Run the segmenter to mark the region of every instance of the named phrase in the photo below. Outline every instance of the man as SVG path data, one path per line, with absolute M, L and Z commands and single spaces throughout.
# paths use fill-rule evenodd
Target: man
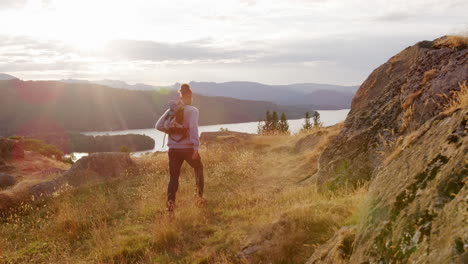
M 197 192 L 196 191 L 197 201 L 197 205 L 201 205 L 205 202 L 203 198 L 204 179 L 203 172 L 203 165 L 201 161 L 201 158 L 198 152 L 199 148 L 198 121 L 199 117 L 199 110 L 195 107 L 191 105 L 193 100 L 192 91 L 188 84 L 182 84 L 178 91 L 180 96 L 179 100 L 183 102 L 183 119 L 182 123 L 184 128 L 188 129 L 186 135 L 174 135 L 170 134 L 168 141 L 168 147 L 170 178 L 167 191 L 167 211 L 173 213 L 175 206 L 176 193 L 178 189 L 180 172 L 183 162 L 187 161 L 190 166 L 194 169 L 195 173 Z M 160 118 L 157 122 L 155 128 L 168 134 L 169 132 L 164 124 L 171 109 L 168 109 Z

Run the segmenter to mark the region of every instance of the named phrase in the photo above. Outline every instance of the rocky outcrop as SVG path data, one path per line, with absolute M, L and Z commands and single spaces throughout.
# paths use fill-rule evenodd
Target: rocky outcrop
M 72 185 L 77 186 L 92 180 L 107 179 L 119 176 L 125 173 L 125 171 L 135 165 L 128 153 L 116 152 L 108 152 L 106 153 L 94 153 L 80 159 L 63 175 L 63 179 Z
M 468 230 L 466 226 L 466 219 L 468 190 L 465 185 L 468 180 L 468 136 L 468 109 L 464 108 L 448 116 L 441 115 L 433 118 L 417 131 L 418 135 L 412 145 L 405 149 L 386 166 L 378 169 L 371 183 L 368 200 L 356 232 L 356 238 L 352 244 L 352 253 L 344 263 L 467 263 L 468 257 Z M 327 244 L 315 251 L 326 252 L 325 257 L 310 263 L 334 263 L 335 257 L 327 257 L 337 255 L 336 249 Z
M 468 178 L 467 149 L 468 137 L 468 109 L 457 112 L 451 116 L 442 118 L 434 118 L 428 125 L 429 129 L 425 132 L 422 126 L 421 135 L 412 146 L 404 150 L 384 168 L 378 170 L 370 188 L 370 196 L 368 213 L 365 217 L 354 245 L 355 250 L 350 263 L 361 263 L 365 261 L 372 263 L 380 262 L 385 263 L 462 263 L 462 259 L 468 257 L 468 230 L 466 226 L 466 220 L 468 189 L 464 186 Z M 453 134 L 459 138 L 458 142 L 451 141 Z M 461 126 L 463 133 L 457 134 Z
M 409 134 L 442 111 L 454 92 L 461 89 L 459 83 L 468 79 L 468 49 L 464 45 L 455 46 L 447 44 L 447 36 L 433 41 L 424 41 L 407 48 L 373 71 L 366 81 L 360 87 L 353 100 L 351 110 L 340 133 L 327 148 L 321 156 L 319 163 L 319 172 L 314 176 L 320 186 L 334 187 L 347 184 L 356 185 L 360 182 L 369 180 L 375 175 L 374 171 L 382 165 L 382 157 L 381 153 L 386 151 L 386 143 L 395 141 Z
M 358 92 L 344 128 L 322 156 L 317 181 L 324 186 L 336 186 L 341 181 L 355 182 L 370 179 L 369 195 L 352 235 L 347 236 L 348 254 L 343 255 L 339 245 L 343 242 L 342 230 L 331 240 L 317 249 L 308 263 L 468 263 L 468 230 L 466 226 L 468 206 L 468 190 L 465 185 L 468 180 L 468 122 L 467 85 L 457 85 L 468 78 L 468 51 L 466 45 L 462 47 L 445 46 L 446 37 L 432 42 L 422 42 L 408 48 L 374 71 Z M 387 150 L 384 156 L 378 152 Z M 453 107 L 447 110 L 450 101 Z M 462 89 L 462 93 L 452 92 Z
M 73 187 L 77 187 L 84 184 L 99 180 L 105 180 L 124 175 L 127 170 L 131 169 L 135 165 L 128 153 L 118 153 L 110 152 L 108 153 L 95 153 L 80 159 L 67 171 L 54 179 L 32 185 L 25 185 L 19 190 L 15 190 L 8 194 L 0 193 L 0 211 L 13 207 L 29 200 L 33 197 L 36 201 L 41 198 L 48 197 L 58 191 L 65 186 Z

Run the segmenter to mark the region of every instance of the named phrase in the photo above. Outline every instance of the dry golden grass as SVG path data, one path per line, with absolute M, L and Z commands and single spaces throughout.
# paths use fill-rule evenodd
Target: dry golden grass
M 442 114 L 448 115 L 459 109 L 464 109 L 468 107 L 468 87 L 466 79 L 465 81 L 459 83 L 460 90 L 453 92 L 452 96 L 448 97 L 449 96 L 445 95 L 442 96 L 446 101 L 447 102 L 444 107 Z
M 447 36 L 440 39 L 434 43 L 434 47 L 440 48 L 445 47 L 460 49 L 464 49 L 468 48 L 468 36 L 464 35 L 465 36 L 459 35 L 449 35 L 451 36 Z
M 436 69 L 430 69 L 424 73 L 423 78 L 421 82 L 421 86 L 423 87 L 438 74 L 438 70 Z
M 395 63 L 397 63 L 401 58 L 397 55 L 394 56 L 389 59 L 387 69 L 385 70 L 386 74 L 390 75 L 393 69 Z
M 395 140 L 386 141 L 381 137 L 385 150 L 381 152 L 381 153 L 383 157 L 383 165 L 387 165 L 393 160 L 405 149 L 410 146 L 418 139 L 422 132 L 417 130 L 413 131 L 406 135 L 397 137 Z
M 382 143 L 383 148 L 380 152 L 383 160 L 383 164 L 387 165 L 405 149 L 413 144 L 424 132 L 423 128 L 416 130 L 409 127 L 410 122 L 413 115 L 413 107 L 411 104 L 403 114 L 401 120 L 400 133 L 407 131 L 405 135 L 401 135 L 397 137 L 394 130 L 390 131 L 390 135 L 388 135 L 387 139 L 380 134 L 379 136 Z M 438 105 L 444 110 L 440 113 L 443 115 L 449 115 L 459 109 L 464 109 L 468 108 L 468 86 L 466 81 L 459 83 L 460 90 L 453 92 L 450 97 L 444 94 L 438 95 L 445 100 L 445 104 Z
M 411 105 L 405 109 L 403 113 L 404 114 L 400 116 L 400 124 L 401 122 L 400 128 L 400 132 L 402 132 L 413 129 L 410 126 L 413 117 L 414 111 L 414 107 L 415 106 Z
M 415 91 L 417 92 L 412 93 L 406 97 L 402 105 L 402 108 L 405 110 L 412 106 L 416 98 L 422 94 L 422 90 Z
M 222 145 L 203 149 L 201 153 L 205 168 L 205 195 L 208 201 L 204 208 L 198 208 L 194 202 L 195 187 L 193 173 L 187 165 L 183 166 L 177 198 L 177 206 L 174 219 L 165 214 L 165 199 L 168 179 L 167 154 L 162 153 L 137 159 L 138 169 L 121 178 L 103 183 L 98 183 L 66 191 L 62 195 L 33 206 L 27 205 L 17 214 L 11 216 L 0 224 L 0 252 L 4 252 L 0 262 L 13 263 L 29 262 L 34 263 L 303 263 L 313 252 L 316 246 L 324 242 L 342 225 L 355 224 L 359 213 L 358 208 L 367 195 L 365 189 L 335 193 L 318 193 L 314 185 L 298 184 L 309 172 L 309 168 L 301 167 L 306 159 L 322 151 L 331 136 L 340 130 L 328 133 L 313 151 L 293 154 L 287 151 L 273 152 L 269 151 L 282 146 L 293 145 L 306 135 L 255 137 L 254 144 L 269 145 L 264 148 L 244 148 L 225 150 Z M 252 254 L 240 255 L 242 249 L 253 245 L 258 247 Z

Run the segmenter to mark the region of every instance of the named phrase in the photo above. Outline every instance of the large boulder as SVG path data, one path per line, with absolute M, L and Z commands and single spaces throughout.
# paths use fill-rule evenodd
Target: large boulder
M 412 132 L 442 111 L 449 102 L 453 92 L 461 89 L 459 83 L 468 79 L 468 49 L 464 46 L 447 45 L 447 36 L 433 41 L 424 41 L 407 48 L 373 71 L 357 92 L 352 102 L 351 110 L 346 119 L 342 130 L 321 155 L 319 163 L 319 170 L 314 177 L 319 185 L 333 188 L 342 185 L 356 185 L 360 182 L 367 181 L 373 177 L 375 170 L 381 166 L 383 159 L 382 152 L 385 152 L 389 142 L 395 142 Z
M 353 107 L 339 136 L 330 144 L 320 160 L 320 170 L 316 176 L 321 186 L 332 186 L 344 182 L 354 182 L 370 179 L 368 197 L 363 206 L 354 234 L 347 236 L 347 245 L 352 245 L 344 256 L 335 245 L 341 243 L 340 234 L 327 244 L 317 249 L 317 253 L 310 259 L 309 263 L 468 263 L 467 197 L 468 167 L 468 106 L 465 101 L 468 90 L 463 90 L 463 99 L 457 100 L 453 91 L 468 88 L 457 83 L 468 79 L 468 46 L 455 46 L 445 45 L 447 38 L 442 38 L 432 42 L 422 42 L 408 48 L 374 71 L 360 89 L 353 101 Z M 380 155 L 379 151 L 385 150 L 389 143 L 399 141 L 404 143 L 393 145 L 391 155 Z M 450 111 L 446 109 L 448 102 L 452 102 Z
M 4 193 L 0 193 L 0 215 L 7 212 L 6 209 L 13 208 L 23 203 L 31 201 L 31 197 L 36 201 L 50 196 L 66 188 L 70 188 L 77 187 L 84 184 L 96 181 L 109 179 L 124 175 L 126 171 L 134 167 L 134 163 L 128 153 L 118 153 L 110 152 L 108 153 L 96 153 L 80 159 L 66 172 L 52 180 L 47 181 L 31 185 L 23 185 L 20 189 L 16 189 L 13 193 L 8 194 Z M 53 173 L 61 174 L 61 170 L 54 170 Z
M 384 168 L 377 170 L 376 175 L 370 186 L 367 209 L 362 218 L 353 248 L 349 263 L 467 263 L 468 253 L 468 238 L 467 217 L 468 205 L 467 201 L 468 191 L 466 184 L 468 180 L 468 136 L 468 108 L 443 119 L 434 118 L 428 127 L 422 127 L 420 135 L 412 145 L 404 150 Z M 459 134 L 460 126 L 463 132 Z M 455 136 L 458 140 L 454 141 Z
M 6 138 L 0 137 L 0 160 L 4 160 L 3 161 L 11 159 L 20 159 L 24 158 L 24 149 L 21 142 L 20 141 L 12 140 Z M 0 164 L 1 166 L 1 161 Z
M 0 173 L 0 189 L 2 189 L 10 187 L 16 184 L 16 181 L 14 177 L 8 174 L 4 173 Z
M 70 184 L 76 186 L 87 182 L 91 180 L 112 178 L 123 174 L 128 169 L 129 169 L 135 165 L 128 153 L 116 152 L 106 152 L 102 153 L 94 153 L 80 159 L 64 174 L 63 179 Z

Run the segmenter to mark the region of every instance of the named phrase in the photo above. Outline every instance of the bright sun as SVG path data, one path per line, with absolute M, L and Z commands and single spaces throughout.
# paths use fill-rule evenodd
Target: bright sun
M 61 38 L 63 41 L 80 49 L 89 50 L 99 49 L 104 46 L 106 42 L 112 38 L 111 27 L 107 24 L 108 18 L 102 12 L 111 8 L 105 5 L 104 1 L 91 1 L 87 0 L 75 1 L 71 0 L 67 1 L 57 1 L 54 11 L 55 23 L 54 32 L 55 30 L 56 38 Z
M 40 1 L 30 0 L 27 7 L 22 10 L 20 15 L 16 14 L 11 18 L 15 21 L 15 27 L 24 33 L 28 32 L 28 35 L 34 36 L 40 39 L 52 39 L 57 40 L 82 50 L 96 50 L 102 48 L 110 40 L 115 38 L 119 24 L 124 22 L 124 18 L 118 19 L 114 19 L 126 11 L 108 1 L 104 0 L 100 1 L 84 0 L 79 1 L 69 0 L 53 0 L 49 1 L 47 7 Z

